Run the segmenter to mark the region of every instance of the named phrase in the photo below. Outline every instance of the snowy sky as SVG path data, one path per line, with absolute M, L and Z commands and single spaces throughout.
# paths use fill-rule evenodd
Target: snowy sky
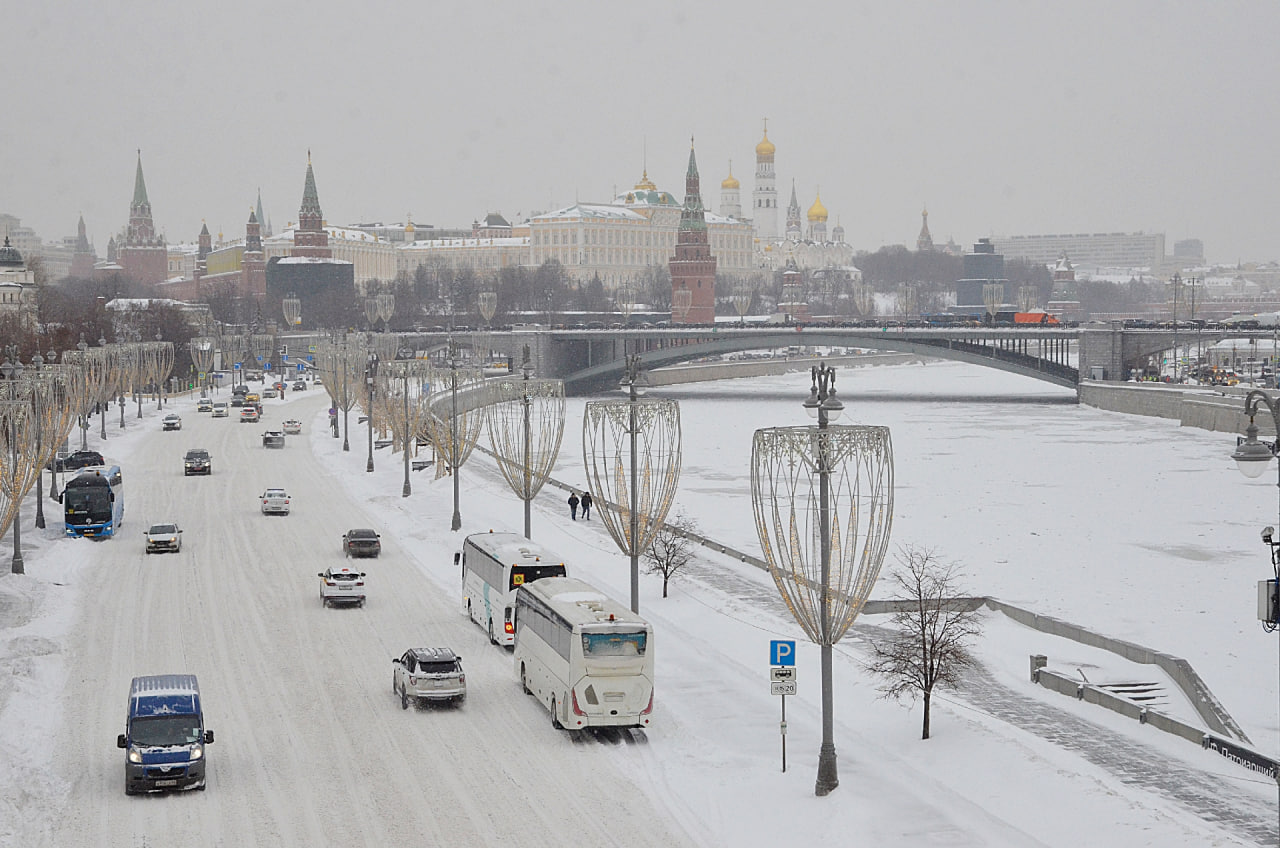
M 914 242 L 926 203 L 935 240 L 970 245 L 977 237 L 1000 234 L 1160 231 L 1168 240 L 1201 237 L 1212 261 L 1280 258 L 1274 227 L 1280 122 L 1267 107 L 1264 87 L 1280 76 L 1271 36 L 1280 29 L 1280 5 L 1247 1 L 1173 8 L 1157 2 L 1027 4 L 1003 0 L 949 5 L 919 2 L 820 4 L 654 2 L 603 7 L 588 2 L 451 4 L 411 7 L 389 3 L 261 4 L 235 0 L 188 15 L 153 0 L 102 6 L 53 0 L 5 10 L 7 75 L 0 205 L 50 240 L 73 233 L 81 211 L 99 252 L 127 219 L 137 148 L 141 148 L 154 215 L 170 241 L 194 240 L 204 218 L 212 231 L 239 236 L 258 187 L 277 230 L 298 215 L 308 148 L 312 151 L 322 206 L 332 224 L 381 219 L 459 227 L 494 210 L 513 217 L 610 196 L 640 179 L 644 166 L 660 187 L 681 196 L 690 135 L 695 136 L 707 205 L 715 211 L 730 159 L 747 207 L 763 117 L 777 146 L 778 190 L 784 205 L 793 179 L 805 210 L 817 193 L 856 249 Z

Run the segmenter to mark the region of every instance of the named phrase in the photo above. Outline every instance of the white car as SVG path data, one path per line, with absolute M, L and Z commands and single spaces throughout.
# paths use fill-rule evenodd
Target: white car
M 162 430 L 166 431 L 175 430 L 181 430 L 182 423 L 181 418 L 177 413 L 170 413 L 164 417 Z
M 262 514 L 277 514 L 288 515 L 290 511 L 290 497 L 283 488 L 268 488 L 260 497 Z
M 213 403 L 211 399 L 206 397 L 202 397 L 197 400 L 196 411 L 200 413 L 211 412 L 213 408 Z
M 174 523 L 152 524 L 145 534 L 146 542 L 146 554 L 168 551 L 180 552 L 182 540 L 182 530 Z
M 212 406 L 212 417 L 229 417 L 229 404 L 226 402 L 215 402 Z
M 284 434 L 289 435 L 299 435 L 301 432 L 301 422 L 293 419 L 288 419 L 283 422 L 282 427 Z
M 402 708 L 407 710 L 410 700 L 451 700 L 460 705 L 466 698 L 466 681 L 460 657 L 448 648 L 420 648 L 407 650 L 400 658 L 394 658 L 393 691 L 400 697 Z
M 319 572 L 317 576 L 321 578 L 320 595 L 322 606 L 349 603 L 363 606 L 366 600 L 364 579 L 367 573 L 354 571 L 347 567 L 332 567 L 323 572 Z

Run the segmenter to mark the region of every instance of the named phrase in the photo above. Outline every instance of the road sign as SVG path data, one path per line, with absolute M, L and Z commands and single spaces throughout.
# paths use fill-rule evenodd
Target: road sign
M 795 695 L 797 690 L 797 685 L 794 680 L 789 682 L 771 682 L 771 694 L 776 695 Z
M 794 640 L 771 640 L 770 655 L 770 665 L 775 666 L 795 666 L 795 646 L 796 644 Z
M 308 346 L 308 353 L 313 355 L 316 351 L 316 345 L 312 344 Z
M 198 373 L 198 379 L 202 381 L 206 379 L 206 373 L 202 371 L 201 371 L 199 372 Z
M 241 363 L 237 362 L 233 364 L 233 370 L 240 370 L 241 368 Z
M 771 669 L 771 681 L 777 682 L 796 681 L 796 669 L 793 667 L 775 667 Z

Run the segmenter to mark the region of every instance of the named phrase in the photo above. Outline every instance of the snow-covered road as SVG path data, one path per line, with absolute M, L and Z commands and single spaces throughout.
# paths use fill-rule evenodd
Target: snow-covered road
M 128 493 L 123 535 L 109 542 L 75 542 L 92 550 L 93 564 L 82 572 L 83 611 L 69 642 L 67 711 L 55 744 L 54 772 L 71 781 L 67 803 L 51 823 L 50 845 L 278 845 L 687 844 L 689 839 L 655 810 L 628 777 L 625 759 L 604 745 L 571 746 L 513 680 L 508 653 L 484 644 L 458 611 L 458 598 L 422 576 L 418 563 L 452 572 L 452 549 L 419 545 L 413 559 L 390 537 L 379 559 L 354 561 L 367 571 L 371 598 L 366 608 L 321 608 L 316 571 L 344 560 L 339 541 L 345 528 L 380 524 L 321 471 L 304 436 L 291 438 L 284 451 L 261 448 L 263 426 L 187 412 L 182 432 L 150 434 L 125 466 Z M 207 792 L 175 797 L 128 798 L 122 793 L 123 761 L 113 737 L 122 730 L 128 681 L 137 674 L 192 672 L 201 680 L 208 726 L 214 730 Z M 401 710 L 390 689 L 392 656 L 417 645 L 452 645 L 463 655 L 472 693 L 464 706 Z M 144 556 L 141 534 L 148 522 L 173 519 L 185 530 L 182 553 Z M 288 517 L 260 515 L 255 496 L 267 486 L 284 486 L 294 498 Z M 208 447 L 213 457 L 212 477 L 183 477 L 181 455 L 192 446 Z M 315 392 L 284 407 L 310 424 L 326 398 Z M 266 423 L 285 417 L 269 404 Z

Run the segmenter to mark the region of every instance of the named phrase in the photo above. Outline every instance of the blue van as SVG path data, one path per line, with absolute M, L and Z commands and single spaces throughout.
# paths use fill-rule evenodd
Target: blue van
M 214 742 L 214 733 L 204 728 L 201 699 L 195 675 L 157 675 L 133 678 L 129 695 L 126 733 L 118 735 L 117 746 L 126 750 L 125 773 L 125 793 L 130 796 L 139 792 L 194 788 L 204 790 L 206 783 L 205 746 Z

